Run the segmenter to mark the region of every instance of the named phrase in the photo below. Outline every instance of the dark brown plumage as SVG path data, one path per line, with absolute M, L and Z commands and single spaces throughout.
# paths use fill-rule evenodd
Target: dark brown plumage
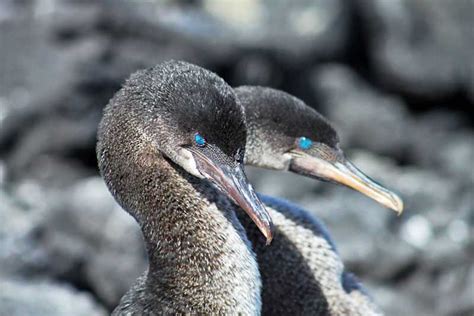
M 97 154 L 101 173 L 111 192 L 123 208 L 136 219 L 142 230 L 149 259 L 149 268 L 124 297 L 113 315 L 208 314 L 258 314 L 260 310 L 260 277 L 254 254 L 241 225 L 234 214 L 238 207 L 199 174 L 197 159 L 188 152 L 200 152 L 202 148 L 194 147 L 192 137 L 196 131 L 205 135 L 210 145 L 200 153 L 216 163 L 231 169 L 240 168 L 246 138 L 243 112 L 236 102 L 232 89 L 219 77 L 201 68 L 182 62 L 171 61 L 134 74 L 106 106 L 98 134 Z
M 239 218 L 246 230 L 256 252 L 262 280 L 262 315 L 376 315 L 380 313 L 362 286 L 352 274 L 346 271 L 335 245 L 323 224 L 308 212 L 291 203 L 272 197 L 260 196 L 273 218 L 275 228 L 273 243 L 267 247 L 263 246 L 261 236 L 248 219 L 238 214 Z M 264 87 L 247 86 L 234 89 L 239 100 L 244 107 L 247 121 L 247 143 L 245 160 L 247 165 L 285 171 L 291 170 L 293 159 L 292 153 L 298 146 L 297 141 L 302 135 L 314 141 L 315 146 L 305 151 L 310 155 L 332 161 L 332 156 L 318 150 L 327 149 L 336 155 L 341 151 L 338 147 L 339 138 L 336 131 L 324 117 L 300 100 L 282 91 Z

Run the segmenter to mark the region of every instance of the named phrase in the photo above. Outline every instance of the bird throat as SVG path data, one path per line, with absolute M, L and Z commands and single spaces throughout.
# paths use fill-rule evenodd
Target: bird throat
M 132 186 L 141 193 L 132 213 L 141 226 L 145 241 L 149 259 L 149 265 L 147 283 L 148 290 L 177 311 L 208 314 L 223 314 L 240 312 L 244 314 L 259 314 L 261 307 L 260 297 L 261 283 L 255 255 L 242 227 L 235 214 L 236 207 L 209 183 L 188 174 L 178 166 L 170 161 L 162 157 L 158 159 L 143 159 L 148 163 L 135 169 Z

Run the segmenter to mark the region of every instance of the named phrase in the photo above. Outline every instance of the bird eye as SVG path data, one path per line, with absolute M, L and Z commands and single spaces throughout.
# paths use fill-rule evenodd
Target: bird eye
M 298 140 L 298 147 L 304 150 L 305 150 L 309 149 L 312 145 L 313 141 L 310 139 L 306 137 L 300 137 Z
M 197 132 L 194 136 L 194 141 L 196 145 L 200 147 L 204 147 L 207 143 L 204 137 L 202 136 L 198 133 Z

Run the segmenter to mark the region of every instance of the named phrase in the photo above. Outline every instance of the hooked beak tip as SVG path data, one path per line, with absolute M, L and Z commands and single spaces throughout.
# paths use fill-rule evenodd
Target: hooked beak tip
M 266 239 L 266 246 L 270 245 L 273 239 L 273 225 L 271 224 L 268 229 L 264 234 L 264 236 Z
M 403 212 L 404 208 L 404 204 L 402 199 L 397 195 L 393 193 L 392 195 L 393 203 L 393 207 L 392 205 L 391 209 L 394 210 L 397 214 L 399 217 Z

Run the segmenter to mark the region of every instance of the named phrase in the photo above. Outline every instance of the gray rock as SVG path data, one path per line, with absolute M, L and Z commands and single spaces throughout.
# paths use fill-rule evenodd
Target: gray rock
M 431 1 L 420 1 L 400 0 L 390 1 L 378 0 L 373 2 L 361 1 L 357 2 L 365 23 L 369 45 L 370 57 L 378 80 L 394 90 L 413 95 L 433 98 L 452 93 L 458 89 L 462 89 L 467 92 L 472 89 L 472 78 L 474 71 L 473 57 L 474 53 L 474 3 L 470 0 L 460 0 L 453 2 L 449 2 L 441 0 Z
M 14 274 L 33 275 L 43 273 L 48 265 L 48 257 L 46 252 L 34 240 L 35 231 L 40 225 L 42 217 L 45 212 L 44 205 L 32 205 L 27 199 L 23 199 L 1 188 L 0 193 L 0 224 L 0 277 Z M 31 193 L 29 198 L 37 192 L 37 188 L 34 184 L 30 183 L 23 186 Z
M 397 285 L 392 286 L 392 291 L 390 299 L 395 299 L 399 304 L 395 304 L 387 300 L 380 300 L 382 307 L 388 315 L 472 315 L 474 308 L 472 301 L 472 264 L 462 264 L 457 266 L 452 266 L 448 269 L 442 270 L 432 270 L 424 272 L 422 267 L 407 279 Z M 380 293 L 376 291 L 375 294 Z
M 306 196 L 314 192 L 319 191 L 324 188 L 322 183 L 309 178 L 302 177 L 290 172 L 280 172 L 252 167 L 246 167 L 246 173 L 248 176 L 249 180 L 257 191 L 272 196 L 276 196 L 285 199 L 296 200 L 300 200 Z
M 50 273 L 57 276 L 63 276 L 84 282 L 93 290 L 100 299 L 110 306 L 114 306 L 135 280 L 146 269 L 146 259 L 141 234 L 138 226 L 130 215 L 121 209 L 108 191 L 102 179 L 98 177 L 91 177 L 78 182 L 64 193 L 58 204 L 45 218 L 41 243 L 51 262 Z
M 412 119 L 402 101 L 396 97 L 379 93 L 372 88 L 351 70 L 341 65 L 324 65 L 315 70 L 312 80 L 313 85 L 320 96 L 321 106 L 328 117 L 335 125 L 336 129 L 340 132 L 343 148 L 347 145 L 366 148 L 376 152 L 395 157 L 403 155 L 410 141 L 408 135 L 411 131 Z
M 260 0 L 250 2 L 234 4 L 228 2 L 224 4 L 220 1 L 207 1 L 202 5 L 171 5 L 162 1 L 157 1 L 131 5 L 126 1 L 122 1 L 121 6 L 116 6 L 115 10 L 123 9 L 127 11 L 129 15 L 135 15 L 134 19 L 139 19 L 153 25 L 163 27 L 179 34 L 201 40 L 212 46 L 217 43 L 222 47 L 229 45 L 250 49 L 264 49 L 276 52 L 275 57 L 287 63 L 293 63 L 311 58 L 315 55 L 323 57 L 332 56 L 341 50 L 348 31 L 349 11 L 342 1 L 332 1 L 322 0 L 291 3 L 284 1 L 274 1 Z M 212 52 L 213 56 L 218 52 Z
M 38 280 L 4 279 L 0 278 L 0 315 L 19 316 L 99 316 L 107 314 L 105 310 L 95 302 L 93 298 L 89 295 L 78 291 L 65 284 L 60 284 L 44 280 Z
M 5 22 L 0 24 L 0 39 L 2 46 L 0 53 L 3 75 L 0 80 L 0 155 L 5 161 L 9 170 L 8 174 L 11 179 L 19 178 L 31 168 L 39 155 L 48 154 L 66 156 L 92 147 L 95 141 L 95 131 L 102 107 L 111 95 L 106 96 L 101 102 L 97 103 L 98 93 L 89 91 L 83 88 L 83 78 L 78 76 L 87 64 L 92 64 L 103 56 L 106 45 L 104 38 L 97 34 L 82 38 L 77 38 L 66 45 L 61 45 L 61 41 L 55 38 L 55 20 L 60 18 L 64 9 L 70 5 L 54 1 L 46 6 L 37 1 L 13 5 L 13 7 L 22 7 L 22 13 L 9 18 Z M 75 13 L 76 17 L 94 15 L 83 6 Z M 103 93 L 107 93 L 107 89 L 103 88 Z M 90 99 L 91 94 L 97 99 Z M 94 7 L 89 7 L 95 12 Z
M 0 275 L 18 275 L 30 277 L 46 276 L 67 281 L 91 289 L 99 300 L 113 307 L 135 280 L 146 268 L 146 259 L 140 230 L 135 221 L 118 206 L 99 177 L 92 177 L 79 181 L 74 185 L 60 190 L 52 188 L 46 190 L 35 182 L 24 182 L 14 190 L 12 195 L 0 190 L 0 220 L 3 224 L 0 229 Z

